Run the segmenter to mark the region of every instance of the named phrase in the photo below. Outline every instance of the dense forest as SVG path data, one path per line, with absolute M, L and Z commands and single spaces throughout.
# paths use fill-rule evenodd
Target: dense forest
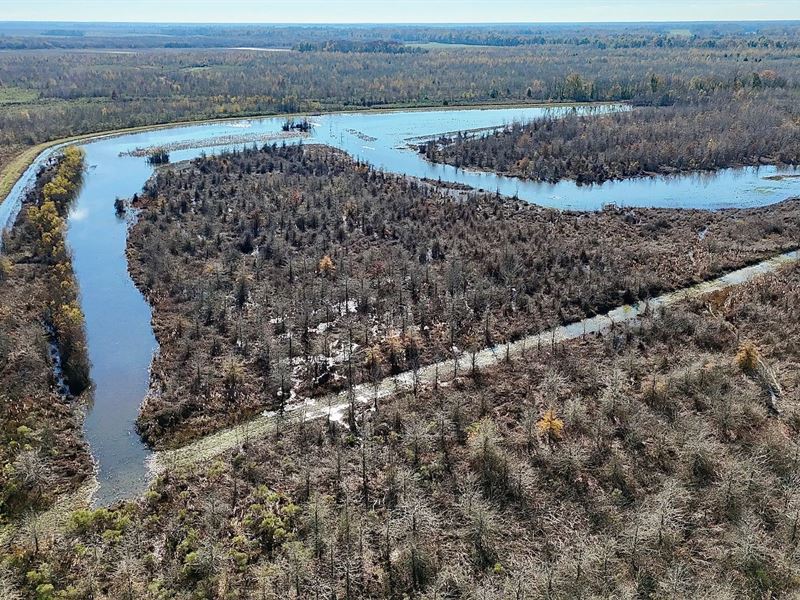
M 82 318 L 69 255 L 63 241 L 64 217 L 69 203 L 80 184 L 83 165 L 83 153 L 75 148 L 68 148 L 57 160 L 47 165 L 38 176 L 35 186 L 28 193 L 13 232 L 5 236 L 0 264 L 0 362 L 0 458 L 3 468 L 0 478 L 0 526 L 27 512 L 47 507 L 61 494 L 75 490 L 92 471 L 91 460 L 81 433 L 82 413 L 80 409 L 89 382 Z
M 0 146 L 30 145 L 69 135 L 189 119 L 276 113 L 327 111 L 349 108 L 461 105 L 497 103 L 628 101 L 638 105 L 665 105 L 701 101 L 710 97 L 736 97 L 742 89 L 752 89 L 756 73 L 765 86 L 788 92 L 795 90 L 800 80 L 796 50 L 777 43 L 751 45 L 747 35 L 731 48 L 693 48 L 648 45 L 632 48 L 600 48 L 592 44 L 554 44 L 542 46 L 447 48 L 434 47 L 423 53 L 388 54 L 379 52 L 262 52 L 255 50 L 192 49 L 91 52 L 0 52 Z
M 297 44 L 293 49 L 303 52 L 337 52 L 350 53 L 354 52 L 375 53 L 395 54 L 412 53 L 418 53 L 425 52 L 420 47 L 412 46 L 393 41 L 376 40 L 359 42 L 361 41 L 342 40 L 336 39 L 335 40 L 317 41 L 310 41 Z
M 499 131 L 477 137 L 463 134 L 427 142 L 420 150 L 430 160 L 445 162 L 459 167 L 484 169 L 522 178 L 553 182 L 563 179 L 573 179 L 580 183 L 599 183 L 611 179 L 702 170 L 711 171 L 727 167 L 769 164 L 800 164 L 800 94 L 773 90 L 763 91 L 763 87 L 772 85 L 775 73 L 766 71 L 753 74 L 749 90 L 743 89 L 732 98 L 717 95 L 700 103 L 665 107 L 647 107 L 605 115 L 584 117 L 575 115 L 547 118 L 524 124 L 514 124 Z
M 0 593 L 5 598 L 112 598 L 116 600 L 216 598 L 323 598 L 522 599 L 622 598 L 679 599 L 789 598 L 797 595 L 800 492 L 797 485 L 800 420 L 797 403 L 800 270 L 796 266 L 716 296 L 645 318 L 639 325 L 604 336 L 531 352 L 523 359 L 441 386 L 403 393 L 356 412 L 351 421 L 288 421 L 268 435 L 212 462 L 160 476 L 145 497 L 114 508 L 76 511 L 63 531 L 20 532 L 6 551 Z M 781 392 L 777 413 L 768 407 L 770 383 L 777 374 Z
M 136 202 L 143 209 L 129 240 L 132 275 L 154 308 L 153 323 L 161 347 L 152 368 L 154 390 L 142 410 L 138 427 L 148 443 L 173 446 L 263 409 L 279 407 L 300 397 L 344 389 L 462 353 L 467 361 L 471 351 L 605 311 L 626 302 L 699 281 L 795 246 L 800 236 L 800 204 L 794 200 L 764 209 L 711 212 L 616 208 L 593 214 L 564 213 L 497 197 L 460 192 L 379 172 L 324 147 L 270 147 L 196 161 L 159 171 Z

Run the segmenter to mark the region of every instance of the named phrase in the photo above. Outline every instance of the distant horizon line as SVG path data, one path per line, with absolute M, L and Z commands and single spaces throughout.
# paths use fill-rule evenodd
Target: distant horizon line
M 776 23 L 800 23 L 800 19 L 763 19 L 701 20 L 603 21 L 468 21 L 461 22 L 453 21 L 412 22 L 400 21 L 355 22 L 300 22 L 254 21 L 231 22 L 219 21 L 114 21 L 107 20 L 73 21 L 26 19 L 4 20 L 0 19 L 0 24 L 34 24 L 95 25 L 99 24 L 114 25 L 174 25 L 237 26 L 254 25 L 277 26 L 295 26 L 300 27 L 313 26 L 463 26 L 516 25 L 520 26 L 535 25 L 641 25 L 696 24 L 700 25 L 713 24 Z

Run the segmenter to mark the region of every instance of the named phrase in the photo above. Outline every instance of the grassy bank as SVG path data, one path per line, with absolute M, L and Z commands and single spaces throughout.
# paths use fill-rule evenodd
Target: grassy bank
M 49 147 L 60 142 L 54 141 L 27 148 L 22 152 L 5 164 L 0 172 L 0 202 L 4 201 L 17 181 L 40 153 Z

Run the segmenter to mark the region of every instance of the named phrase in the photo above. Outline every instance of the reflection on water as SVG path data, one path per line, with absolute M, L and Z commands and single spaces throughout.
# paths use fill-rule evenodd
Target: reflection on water
M 249 134 L 279 134 L 285 117 L 177 127 L 101 139 L 85 145 L 88 165 L 84 185 L 70 212 L 67 239 L 71 249 L 84 312 L 95 393 L 93 405 L 86 418 L 85 433 L 99 466 L 100 487 L 96 499 L 101 505 L 141 492 L 146 484 L 146 462 L 149 452 L 136 435 L 134 425 L 139 407 L 148 390 L 150 360 L 157 345 L 150 325 L 151 310 L 128 276 L 125 250 L 127 229 L 125 223 L 116 218 L 113 204 L 116 197 L 129 197 L 140 190 L 152 172 L 145 159 L 120 155 L 140 147 L 192 141 L 198 147 L 205 141 L 236 134 L 246 127 Z M 723 171 L 719 173 L 631 180 L 581 187 L 572 182 L 544 184 L 455 169 L 451 166 L 431 164 L 406 147 L 410 138 L 463 130 L 478 130 L 573 110 L 567 107 L 551 108 L 533 107 L 485 110 L 436 110 L 365 114 L 338 114 L 313 117 L 309 138 L 305 142 L 330 144 L 387 171 L 456 182 L 562 209 L 597 210 L 605 204 L 707 208 L 742 207 L 769 204 L 800 193 L 800 178 L 764 179 L 780 173 L 794 174 L 795 170 L 766 167 Z M 13 220 L 25 182 L 29 182 L 44 158 L 43 154 L 0 209 L 0 225 Z M 174 162 L 230 148 L 215 147 L 206 149 L 188 148 L 170 153 Z M 604 107 L 579 111 L 615 109 Z
M 72 252 L 75 274 L 80 288 L 81 304 L 84 311 L 92 380 L 94 385 L 94 402 L 86 417 L 85 432 L 99 468 L 98 502 L 104 504 L 142 490 L 147 483 L 143 465 L 149 453 L 134 430 L 134 422 L 149 385 L 149 366 L 156 343 L 150 324 L 150 308 L 129 277 L 125 252 L 127 225 L 116 217 L 113 202 L 116 197 L 130 196 L 139 191 L 152 170 L 144 161 L 119 161 L 115 151 L 103 142 L 85 145 L 87 164 L 97 166 L 86 171 L 82 189 L 69 213 L 67 239 Z

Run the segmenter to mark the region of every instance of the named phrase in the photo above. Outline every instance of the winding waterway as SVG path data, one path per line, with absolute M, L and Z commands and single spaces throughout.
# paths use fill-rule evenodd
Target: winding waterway
M 95 501 L 103 505 L 141 492 L 147 484 L 149 452 L 133 430 L 139 407 L 148 390 L 150 361 L 157 346 L 150 323 L 150 308 L 129 277 L 125 253 L 127 224 L 115 216 L 114 199 L 138 193 L 153 171 L 145 159 L 128 155 L 138 148 L 173 145 L 182 149 L 170 153 L 173 162 L 232 148 L 228 146 L 203 147 L 223 139 L 240 139 L 245 131 L 250 139 L 280 135 L 285 118 L 266 118 L 173 127 L 97 139 L 83 144 L 88 166 L 81 192 L 70 210 L 67 236 L 85 315 L 94 398 L 85 423 L 85 433 L 98 466 L 99 489 Z M 725 170 L 712 175 L 695 175 L 630 180 L 582 187 L 570 182 L 543 184 L 456 169 L 452 166 L 431 164 L 408 147 L 409 140 L 459 130 L 480 130 L 572 110 L 589 111 L 617 110 L 622 107 L 609 106 L 597 108 L 537 107 L 502 109 L 436 110 L 377 113 L 345 113 L 311 117 L 312 127 L 304 142 L 326 143 L 386 171 L 461 183 L 551 207 L 578 210 L 596 210 L 607 204 L 714 209 L 766 205 L 800 194 L 800 178 L 768 178 L 782 174 L 798 174 L 795 170 L 770 167 Z M 14 222 L 26 185 L 32 181 L 40 165 L 52 154 L 53 148 L 40 155 L 0 207 L 0 229 Z

